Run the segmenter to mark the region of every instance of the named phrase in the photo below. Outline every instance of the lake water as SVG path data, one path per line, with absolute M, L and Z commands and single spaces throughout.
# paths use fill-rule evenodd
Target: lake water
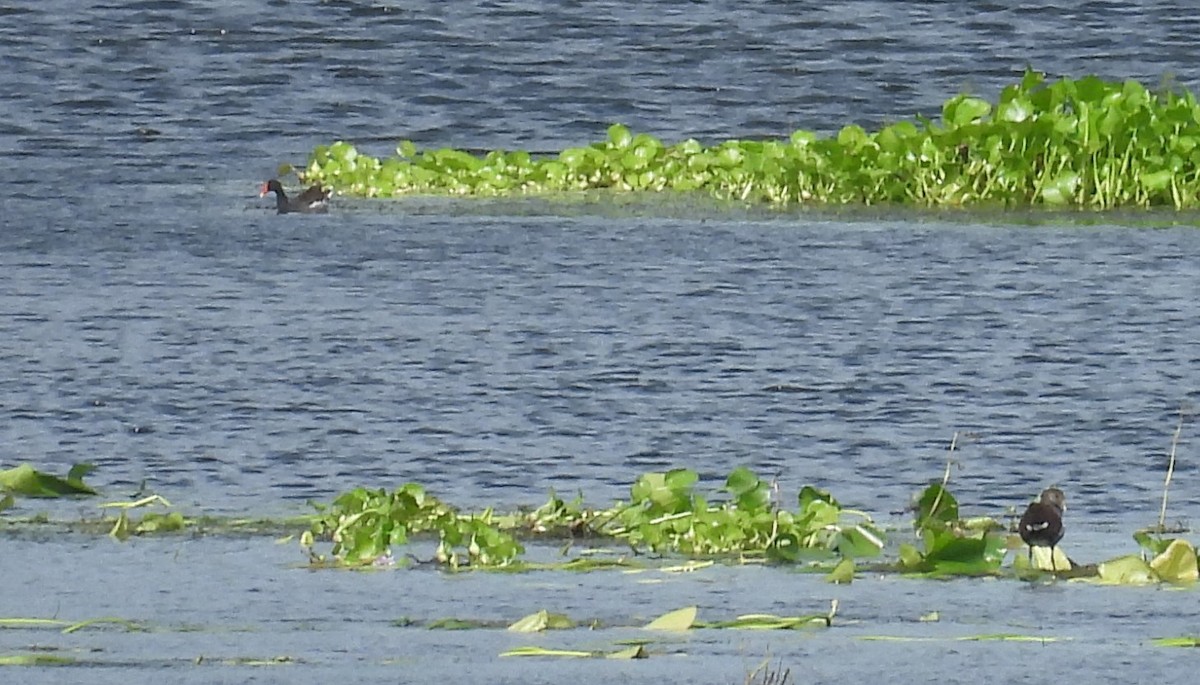
M 280 162 L 300 163 L 312 147 L 341 137 L 383 155 L 402 137 L 422 145 L 550 151 L 599 139 L 614 120 L 671 140 L 783 137 L 797 127 L 826 131 L 938 113 L 942 100 L 964 90 L 991 98 L 1028 65 L 1057 74 L 1200 85 L 1200 17 L 1171 3 L 677 2 L 304 3 L 154 2 L 84 5 L 51 1 L 0 6 L 0 197 L 0 441 L 4 468 L 24 460 L 56 473 L 87 460 L 106 499 L 123 499 L 145 484 L 189 513 L 290 514 L 353 486 L 389 487 L 415 480 L 463 507 L 539 505 L 550 488 L 606 506 L 641 472 L 686 465 L 718 483 L 737 464 L 777 477 L 788 494 L 810 482 L 890 522 L 922 485 L 940 477 L 951 436 L 962 434 L 952 486 L 967 513 L 1004 514 L 1053 482 L 1067 490 L 1070 552 L 1084 562 L 1134 551 L 1129 532 L 1156 519 L 1167 455 L 1180 408 L 1193 409 L 1200 387 L 1199 239 L 1193 216 L 776 212 L 727 208 L 695 198 L 639 203 L 353 201 L 339 198 L 328 216 L 279 217 L 255 193 Z M 163 561 L 194 545 L 201 559 L 240 558 L 229 542 L 41 542 L 0 537 L 0 574 L 99 597 L 76 610 L 0 590 L 0 615 L 114 615 L 168 621 L 150 606 L 173 590 L 152 576 L 179 563 L 133 572 L 138 553 Z M 360 576 L 286 571 L 287 552 L 245 552 L 264 580 L 230 591 L 232 606 L 256 592 L 285 608 L 250 607 L 258 654 L 299 653 L 277 630 L 369 599 Z M 1012 617 L 968 611 L 950 633 L 1054 622 L 1026 607 L 1048 597 L 1062 615 L 1130 630 L 1116 646 L 1154 655 L 1139 638 L 1183 632 L 1165 603 L 1161 622 L 1133 620 L 1148 593 L 1128 590 L 1124 615 L 1105 613 L 1113 595 L 1058 587 L 1045 592 L 1005 586 L 984 598 L 1012 608 Z M 1169 519 L 1195 520 L 1200 502 L 1193 422 L 1184 426 Z M 520 581 L 496 607 L 420 605 L 377 615 L 525 614 L 540 580 Z M 200 597 L 173 605 L 172 625 L 235 623 Z M 401 596 L 410 582 L 446 591 L 476 583 L 427 574 L 379 574 Z M 96 515 L 92 502 L 22 502 L 17 514 Z M 140 580 L 116 595 L 97 577 L 64 570 L 110 566 Z M 1064 652 L 1081 667 L 1114 643 L 1087 633 Z M 620 604 L 622 616 L 724 599 L 685 593 L 644 607 Z M 678 676 L 738 680 L 744 664 L 727 659 Z M 583 614 L 626 581 L 582 580 Z M 726 571 L 704 581 L 723 589 L 759 581 Z M 351 592 L 297 608 L 296 594 Z M 862 645 L 833 631 L 823 638 L 835 651 Z M 404 640 L 381 623 L 367 625 L 372 640 Z M 0 631 L 8 652 L 39 640 Z M 788 611 L 738 598 L 737 612 Z M 807 579 L 801 585 L 827 603 L 830 587 Z M 864 633 L 887 632 L 876 605 Z M 996 660 L 1031 663 L 1009 644 Z M 852 592 L 887 596 L 872 580 Z M 797 660 L 812 645 L 776 650 Z M 746 664 L 761 659 L 763 643 L 753 642 Z M 419 657 L 415 673 L 438 674 Z

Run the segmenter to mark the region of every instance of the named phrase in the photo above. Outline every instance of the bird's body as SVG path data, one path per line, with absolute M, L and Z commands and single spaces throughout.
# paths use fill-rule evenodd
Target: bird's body
M 260 189 L 260 197 L 264 197 L 268 194 L 274 192 L 276 196 L 276 207 L 279 214 L 299 212 L 300 213 L 319 213 L 327 211 L 331 191 L 318 185 L 311 186 L 295 198 L 288 198 L 280 182 L 276 179 L 271 179 L 263 184 Z
M 1050 549 L 1052 571 L 1057 571 L 1054 565 L 1054 549 L 1064 534 L 1062 516 L 1065 509 L 1065 495 L 1059 488 L 1048 488 L 1041 493 L 1039 500 L 1029 505 L 1018 524 L 1018 531 L 1021 538 L 1029 547 L 1029 557 L 1032 565 L 1033 547 L 1046 547 Z

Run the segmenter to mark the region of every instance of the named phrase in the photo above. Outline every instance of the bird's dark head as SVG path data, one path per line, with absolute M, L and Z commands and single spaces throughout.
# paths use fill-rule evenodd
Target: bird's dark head
M 260 185 L 260 197 L 264 197 L 268 194 L 273 192 L 278 193 L 282 191 L 282 187 L 280 183 L 277 179 L 272 179 Z
M 1065 503 L 1065 495 L 1062 490 L 1056 487 L 1046 488 L 1041 494 L 1039 501 L 1043 504 L 1057 509 L 1060 513 L 1064 512 L 1066 508 Z

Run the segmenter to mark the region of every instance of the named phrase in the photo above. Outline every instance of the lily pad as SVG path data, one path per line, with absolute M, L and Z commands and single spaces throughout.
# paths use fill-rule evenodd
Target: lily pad
M 1182 539 L 1175 539 L 1167 546 L 1165 550 L 1150 562 L 1150 567 L 1161 580 L 1172 583 L 1194 583 L 1200 574 L 1198 571 L 1196 550 L 1190 543 Z
M 644 629 L 651 630 L 681 632 L 691 629 L 696 621 L 698 607 L 690 606 L 673 611 L 663 615 L 646 625 Z
M 95 468 L 89 464 L 78 464 L 72 467 L 66 479 L 39 471 L 29 464 L 25 463 L 11 469 L 0 471 L 0 491 L 33 497 L 59 497 L 75 495 L 96 495 L 96 491 L 84 483 L 82 478 Z
M 716 622 L 702 625 L 705 628 L 747 630 L 793 630 L 806 628 L 827 627 L 831 625 L 831 615 L 825 614 L 818 614 L 803 616 L 779 616 L 771 614 L 750 614 L 739 616 L 731 621 Z
M 564 650 L 552 649 L 535 646 L 524 646 L 508 650 L 500 654 L 501 657 L 517 656 L 522 657 L 532 657 L 589 658 L 595 656 L 593 652 L 578 650 Z
M 855 565 L 853 559 L 844 557 L 826 577 L 826 581 L 836 584 L 850 584 L 853 580 L 855 569 Z
M 1107 584 L 1132 585 L 1144 585 L 1154 583 L 1157 579 L 1153 570 L 1140 556 L 1128 555 L 1098 564 L 1098 578 L 1100 583 Z
M 71 665 L 77 663 L 75 659 L 68 657 L 50 654 L 14 654 L 12 655 L 0 655 L 0 666 L 62 666 Z
M 1200 647 L 1200 638 L 1188 636 L 1179 637 L 1157 638 L 1151 641 L 1155 646 L 1170 647 L 1186 647 L 1193 648 Z
M 562 614 L 553 614 L 543 609 L 527 616 L 511 624 L 507 629 L 512 632 L 520 632 L 524 633 L 539 632 L 549 629 L 566 629 L 573 628 L 575 624 L 566 616 Z

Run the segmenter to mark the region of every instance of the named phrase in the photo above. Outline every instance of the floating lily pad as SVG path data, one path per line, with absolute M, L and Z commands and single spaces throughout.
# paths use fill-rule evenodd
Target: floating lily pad
M 631 659 L 646 658 L 647 654 L 643 646 L 637 645 L 610 652 L 556 649 L 547 648 L 536 646 L 527 646 L 515 648 L 501 653 L 501 657 L 540 657 L 563 658 L 590 658 Z
M 1134 585 L 1152 584 L 1158 580 L 1152 568 L 1141 557 L 1129 555 L 1098 564 L 1098 581 L 1105 584 Z
M 50 654 L 31 653 L 33 654 L 20 654 L 4 655 L 0 654 L 0 666 L 33 666 L 37 667 L 52 666 L 64 666 L 76 664 L 77 660 L 70 657 Z
M 1195 548 L 1188 541 L 1181 539 L 1174 539 L 1168 545 L 1165 550 L 1151 561 L 1150 566 L 1159 579 L 1172 583 L 1195 583 L 1198 577 L 1197 557 Z
M 543 609 L 527 616 L 515 622 L 508 627 L 509 632 L 539 632 L 549 629 L 566 629 L 573 628 L 576 624 L 563 614 L 553 614 Z
M 690 630 L 695 623 L 698 610 L 697 606 L 690 606 L 673 611 L 663 615 L 646 625 L 644 629 L 651 630 L 680 632 Z
M 1183 636 L 1185 637 L 1177 637 L 1157 638 L 1151 641 L 1155 646 L 1172 647 L 1184 647 L 1193 648 L 1200 647 L 1200 637 Z
M 96 495 L 96 491 L 84 483 L 82 478 L 95 469 L 91 464 L 77 464 L 73 466 L 66 479 L 39 471 L 29 464 L 25 463 L 11 469 L 0 471 L 0 490 L 25 496 L 50 498 L 77 495 Z
M 837 584 L 849 584 L 853 581 L 855 570 L 853 559 L 844 557 L 826 577 L 826 581 Z

